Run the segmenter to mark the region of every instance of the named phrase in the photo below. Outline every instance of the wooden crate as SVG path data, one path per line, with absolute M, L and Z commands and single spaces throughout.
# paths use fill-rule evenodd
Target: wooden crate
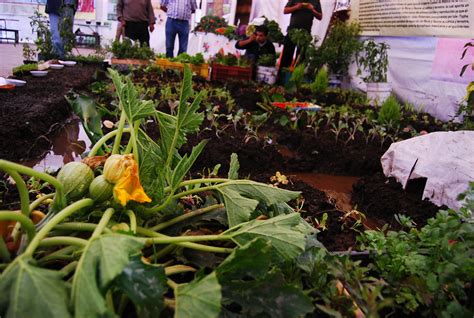
M 156 59 L 156 64 L 164 69 L 176 69 L 182 71 L 183 71 L 184 67 L 184 64 L 180 62 L 173 62 L 168 60 L 168 59 L 163 58 L 160 58 Z M 196 75 L 207 79 L 209 76 L 209 65 L 205 63 L 200 65 L 188 64 L 191 69 L 192 72 L 196 74 Z
M 252 79 L 253 70 L 251 66 L 247 67 L 229 66 L 218 64 L 212 64 L 211 79 L 212 80 L 222 81 L 226 81 L 230 79 L 235 80 L 243 80 L 248 81 Z
M 149 63 L 149 61 L 148 60 L 130 59 L 122 59 L 112 58 L 111 60 L 111 64 L 114 65 L 118 64 L 133 65 L 148 65 Z

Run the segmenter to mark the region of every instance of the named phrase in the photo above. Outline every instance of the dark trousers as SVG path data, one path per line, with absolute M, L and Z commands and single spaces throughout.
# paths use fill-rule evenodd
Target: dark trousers
M 284 41 L 284 45 L 282 53 L 282 57 L 280 61 L 280 69 L 284 67 L 290 67 L 292 63 L 293 59 L 294 52 L 296 47 L 295 43 L 292 42 L 288 34 L 285 37 Z M 296 59 L 300 53 L 300 49 L 298 47 L 296 54 Z
M 130 21 L 126 21 L 125 28 L 125 36 L 133 40 L 138 40 L 142 46 L 145 44 L 149 47 L 149 42 L 150 36 L 148 30 L 149 23 L 145 21 L 141 22 Z
M 169 18 L 167 18 L 165 29 L 166 37 L 166 56 L 170 58 L 174 56 L 174 47 L 176 36 L 178 34 L 179 42 L 179 46 L 178 55 L 187 51 L 189 31 L 189 21 L 185 20 L 181 20 Z

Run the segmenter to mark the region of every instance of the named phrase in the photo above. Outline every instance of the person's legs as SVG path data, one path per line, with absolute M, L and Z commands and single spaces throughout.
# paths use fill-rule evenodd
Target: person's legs
M 55 14 L 50 13 L 49 15 L 50 23 L 50 29 L 52 37 L 53 51 L 52 53 L 58 57 L 62 57 L 64 54 L 64 52 L 62 40 L 60 34 L 59 26 L 60 22 L 60 16 Z
M 149 48 L 150 46 L 149 42 L 150 38 L 150 35 L 148 29 L 148 22 L 141 22 L 138 32 L 138 40 L 140 41 L 140 45 L 143 46 L 145 43 Z
M 178 35 L 179 37 L 179 48 L 178 55 L 187 51 L 189 32 L 189 22 L 187 21 L 181 20 L 183 21 L 179 21 Z
M 60 32 L 62 43 L 62 53 L 61 58 L 67 53 L 71 52 L 74 45 L 75 40 L 75 36 L 73 32 L 74 19 L 75 11 L 73 7 L 69 5 L 64 5 L 61 9 L 60 13 L 61 17 L 59 28 L 60 28 Z M 68 51 L 66 53 L 66 46 Z
M 287 34 L 284 40 L 284 44 L 281 61 L 280 62 L 280 70 L 284 67 L 289 67 L 291 66 L 296 45 L 293 43 L 288 35 Z
M 170 58 L 174 57 L 174 45 L 176 37 L 177 31 L 175 25 L 176 20 L 168 18 L 166 24 L 165 28 L 166 40 L 166 56 Z

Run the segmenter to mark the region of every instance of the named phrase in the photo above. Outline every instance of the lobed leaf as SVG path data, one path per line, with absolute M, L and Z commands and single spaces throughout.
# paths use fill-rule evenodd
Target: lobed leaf
M 286 260 L 293 260 L 305 250 L 305 236 L 311 234 L 311 227 L 302 219 L 298 213 L 278 216 L 267 220 L 254 220 L 246 223 L 236 230 L 232 230 L 227 234 L 231 236 L 233 241 L 237 244 L 241 246 L 251 241 L 256 238 L 264 238 L 270 241 L 277 255 Z
M 104 296 L 112 281 L 119 276 L 130 262 L 130 255 L 135 254 L 144 246 L 144 242 L 138 240 L 130 236 L 111 234 L 109 235 L 103 235 L 89 242 L 87 246 L 85 247 L 74 276 L 72 288 L 72 300 L 75 316 L 80 317 L 99 317 L 112 315 L 106 304 Z
M 63 281 L 61 272 L 36 267 L 32 264 L 34 260 L 31 256 L 26 255 L 22 255 L 15 260 L 0 277 L 0 292 L 2 296 L 0 298 L 0 317 L 37 317 L 54 318 L 73 317 L 68 309 L 69 286 Z
M 185 284 L 179 285 L 175 291 L 176 303 L 175 314 L 175 318 L 184 318 L 205 317 L 207 318 L 218 317 L 220 311 L 222 294 L 221 296 L 221 288 L 215 272 L 201 279 Z
M 140 255 L 133 257 L 129 264 L 127 264 L 120 275 L 116 279 L 114 283 L 119 288 L 126 293 L 135 305 L 137 309 L 137 316 L 144 318 L 159 317 L 160 314 L 164 307 L 164 294 L 167 289 L 167 279 L 163 266 L 154 266 L 143 263 Z

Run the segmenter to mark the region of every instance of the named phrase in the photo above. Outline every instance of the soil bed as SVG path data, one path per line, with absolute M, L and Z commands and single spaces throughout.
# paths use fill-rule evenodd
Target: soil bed
M 27 85 L 15 88 L 13 91 L 0 93 L 0 158 L 19 162 L 41 156 L 51 145 L 50 139 L 71 114 L 71 109 L 64 96 L 70 90 L 84 87 L 93 81 L 93 76 L 98 67 L 93 65 L 84 65 L 86 66 L 68 67 L 61 70 L 50 70 L 48 75 L 40 79 L 29 75 L 20 78 L 27 81 Z
M 376 139 L 369 141 L 358 133 L 351 141 L 343 132 L 337 140 L 329 125 L 323 126 L 317 133 L 307 128 L 291 129 L 274 124 L 282 113 L 275 112 L 260 128 L 258 133 L 251 134 L 243 124 L 235 126 L 226 121 L 218 122 L 217 129 L 208 120 L 202 124 L 203 129 L 196 135 L 189 135 L 187 144 L 180 150 L 182 154 L 189 153 L 201 140 L 208 139 L 208 144 L 193 166 L 191 173 L 195 175 L 207 175 L 220 163 L 219 175 L 226 176 L 232 153 L 237 153 L 240 165 L 239 177 L 268 183 L 278 170 L 289 178 L 288 184 L 279 186 L 290 190 L 301 191 L 303 200 L 292 202 L 292 206 L 297 207 L 305 219 L 321 231 L 318 238 L 330 250 L 346 250 L 355 246 L 356 230 L 381 227 L 387 223 L 390 229 L 400 229 L 394 214 L 403 214 L 411 216 L 419 227 L 438 211 L 438 207 L 421 199 L 422 184 L 415 185 L 414 190 L 405 191 L 393 180 L 387 181 L 381 172 L 380 157 L 388 149 L 390 141 L 382 142 Z M 96 66 L 83 66 L 74 68 L 67 68 L 48 77 L 38 79 L 27 76 L 28 86 L 9 93 L 0 94 L 1 111 L 0 136 L 3 144 L 0 151 L 0 158 L 19 161 L 41 155 L 50 145 L 49 138 L 71 114 L 70 108 L 63 96 L 72 88 L 78 89 L 90 83 Z M 298 175 L 318 172 L 332 175 L 362 177 L 354 186 L 352 205 L 366 217 L 365 225 L 357 222 L 359 216 L 351 214 L 352 210 L 342 208 L 325 193 L 301 180 Z M 195 79 L 193 88 L 197 91 L 211 87 L 228 88 L 237 107 L 253 114 L 262 110 L 255 104 L 262 101 L 261 87 L 251 83 L 209 84 L 201 79 Z M 163 111 L 169 111 L 168 102 L 162 98 L 160 87 L 171 83 L 181 82 L 181 77 L 174 72 L 165 72 L 160 75 L 139 71 L 133 74 L 135 81 L 147 87 L 156 89 L 154 99 L 160 101 L 158 108 Z M 422 113 L 402 123 L 401 127 L 411 125 L 429 132 L 443 129 L 433 118 Z M 156 123 L 149 123 L 145 129 L 153 140 L 160 134 Z M 297 95 L 298 100 L 311 100 L 309 92 L 304 90 Z M 326 99 L 344 103 L 345 97 L 328 95 Z M 219 100 L 213 96 L 212 103 L 225 110 L 226 105 L 219 105 Z M 325 224 L 320 224 L 326 212 L 327 218 Z M 174 87 L 170 93 L 179 93 Z M 8 197 L 15 193 L 10 191 Z

